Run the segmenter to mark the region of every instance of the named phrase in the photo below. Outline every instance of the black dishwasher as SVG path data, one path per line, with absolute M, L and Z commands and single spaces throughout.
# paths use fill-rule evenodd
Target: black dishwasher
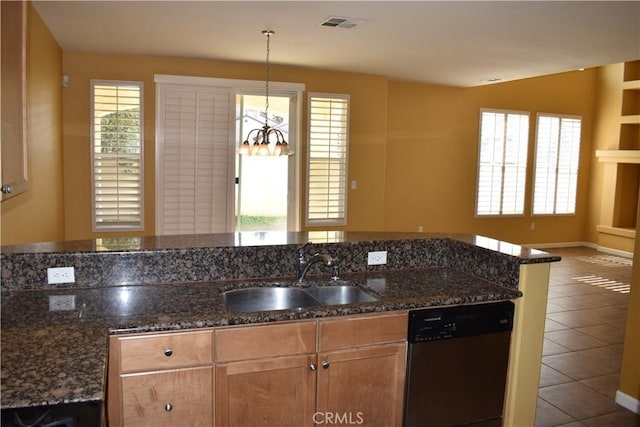
M 513 327 L 514 304 L 509 301 L 492 303 L 416 310 L 409 311 L 409 330 L 404 422 L 406 427 L 446 427 L 467 425 L 476 427 L 483 426 L 501 426 L 508 364 L 511 331 Z

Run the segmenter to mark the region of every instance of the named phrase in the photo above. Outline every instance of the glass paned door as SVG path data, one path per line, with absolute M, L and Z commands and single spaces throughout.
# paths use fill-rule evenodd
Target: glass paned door
M 291 213 L 289 197 L 293 176 L 293 156 L 237 156 L 236 167 L 236 231 L 287 231 Z M 241 143 L 252 129 L 264 127 L 265 122 L 265 96 L 258 95 L 238 94 L 237 98 L 236 129 L 236 142 Z M 268 126 L 279 129 L 293 150 L 292 132 L 290 124 L 291 96 L 277 96 L 269 95 Z M 269 145 L 273 150 L 274 142 Z

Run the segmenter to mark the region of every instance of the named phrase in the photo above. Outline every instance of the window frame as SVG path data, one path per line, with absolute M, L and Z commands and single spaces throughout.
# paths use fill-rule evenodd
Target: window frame
M 474 217 L 478 219 L 488 218 L 525 217 L 527 179 L 529 155 L 530 125 L 530 119 L 531 113 L 527 111 L 486 108 L 481 108 L 479 116 L 478 139 L 478 147 L 476 169 L 476 195 L 474 209 Z M 524 145 L 526 156 L 523 163 L 524 167 L 524 179 L 521 190 L 523 200 L 522 205 L 522 211 L 517 213 L 503 213 L 503 208 L 504 172 L 504 154 L 503 156 L 501 177 L 500 200 L 500 204 L 499 213 L 479 213 L 481 166 L 482 144 L 482 121 L 484 113 L 491 113 L 504 114 L 505 118 L 511 115 L 527 116 L 527 127 L 526 138 Z M 507 123 L 505 119 L 505 135 Z M 502 145 L 506 145 L 506 137 Z
M 577 211 L 577 206 L 578 186 L 580 166 L 580 158 L 582 142 L 583 124 L 583 120 L 582 116 L 564 114 L 548 113 L 536 113 L 536 124 L 534 144 L 533 170 L 531 194 L 531 216 L 539 217 L 550 216 L 575 216 Z M 560 153 L 559 148 L 561 140 L 560 137 L 562 130 L 562 119 L 579 120 L 580 124 L 580 139 L 578 143 L 577 158 L 575 174 L 576 183 L 574 196 L 574 208 L 573 212 L 569 212 L 557 213 L 556 211 L 558 172 L 559 161 L 556 165 L 554 193 L 554 201 L 553 208 L 554 212 L 550 213 L 535 213 L 536 180 L 538 160 L 539 143 L 538 139 L 539 135 L 540 121 L 540 117 L 555 118 L 559 118 L 558 136 L 557 146 L 558 158 Z
M 330 93 L 320 92 L 309 92 L 307 95 L 307 121 L 306 166 L 305 211 L 305 226 L 310 227 L 346 226 L 348 218 L 348 176 L 349 156 L 350 134 L 350 114 L 351 102 L 349 94 Z M 342 216 L 338 218 L 330 218 L 327 216 L 323 218 L 310 218 L 310 189 L 311 154 L 312 134 L 311 130 L 312 118 L 312 100 L 321 98 L 329 99 L 342 100 L 346 102 L 346 123 L 344 132 L 345 138 L 345 150 L 342 162 L 344 166 L 344 184 L 342 189 L 343 193 L 342 204 L 343 202 Z
M 145 222 L 144 219 L 145 215 L 144 178 L 144 82 L 140 81 L 114 80 L 90 79 L 90 158 L 91 184 L 92 232 L 99 232 L 144 231 Z M 96 168 L 95 143 L 96 145 L 95 130 L 97 124 L 95 120 L 96 107 L 95 92 L 97 86 L 109 86 L 115 88 L 119 86 L 136 86 L 139 90 L 139 109 L 140 113 L 139 124 L 139 176 L 140 206 L 139 221 L 135 222 L 130 221 L 116 222 L 109 222 L 105 223 L 98 221 L 96 183 L 97 183 Z

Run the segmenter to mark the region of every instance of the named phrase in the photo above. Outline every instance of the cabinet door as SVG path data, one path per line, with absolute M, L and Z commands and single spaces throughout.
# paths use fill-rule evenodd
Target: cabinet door
M 213 426 L 213 420 L 213 372 L 212 367 L 150 373 L 123 375 L 121 379 L 122 387 L 122 417 L 124 426 L 151 426 L 158 427 L 165 426 L 169 427 L 182 426 Z
M 216 397 L 215 402 L 216 426 L 221 427 L 292 426 L 290 427 L 313 426 L 313 414 L 315 410 L 316 362 L 315 354 L 308 354 L 229 363 L 216 365 Z
M 328 422 L 330 418 L 336 423 L 386 427 L 402 425 L 406 350 L 406 343 L 395 343 L 382 345 L 361 347 L 357 349 L 318 353 L 318 369 L 317 408 L 316 421 Z
M 27 149 L 26 126 L 26 8 L 27 2 L 22 1 L 14 2 L 1 1 L 1 66 L 2 71 L 1 88 L 1 134 L 0 141 L 1 177 L 0 200 L 4 200 L 27 190 Z

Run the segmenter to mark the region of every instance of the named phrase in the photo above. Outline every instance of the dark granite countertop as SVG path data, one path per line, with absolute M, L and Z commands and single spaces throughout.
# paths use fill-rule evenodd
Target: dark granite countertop
M 451 305 L 511 299 L 521 296 L 520 291 L 447 268 L 428 268 L 343 275 L 345 279 L 379 297 L 377 302 L 253 313 L 229 312 L 222 303 L 221 292 L 238 287 L 263 286 L 271 281 L 253 280 L 175 284 L 9 291 L 2 294 L 2 371 L 1 398 L 2 408 L 7 408 L 104 399 L 108 338 L 109 334 L 160 331 L 279 321 L 397 310 L 443 305 Z M 51 312 L 48 305 L 49 295 L 75 295 L 76 310 Z M 315 277 L 309 277 L 309 284 L 328 285 L 332 280 Z M 288 281 L 281 278 L 277 282 Z
M 322 231 L 287 233 L 239 233 L 181 236 L 115 238 L 1 247 L 0 257 L 1 277 L 1 341 L 0 406 L 6 408 L 104 400 L 108 339 L 111 334 L 164 331 L 304 319 L 503 300 L 520 297 L 519 272 L 523 265 L 559 261 L 558 256 L 481 236 L 455 234 Z M 376 302 L 265 312 L 241 313 L 228 311 L 222 301 L 221 292 L 238 287 L 263 286 L 273 281 L 294 283 L 290 276 L 296 271 L 299 246 L 309 241 L 308 251 L 327 253 L 338 260 L 342 278 L 378 297 Z M 47 269 L 53 267 L 74 267 L 75 283 L 47 285 Z M 75 309 L 68 311 L 49 311 L 49 296 L 74 295 Z M 308 281 L 321 285 L 332 284 L 321 275 L 328 273 L 318 262 L 308 272 Z M 366 260 L 369 251 L 388 251 L 387 264 L 370 266 Z

